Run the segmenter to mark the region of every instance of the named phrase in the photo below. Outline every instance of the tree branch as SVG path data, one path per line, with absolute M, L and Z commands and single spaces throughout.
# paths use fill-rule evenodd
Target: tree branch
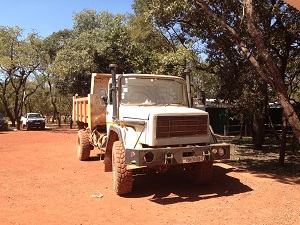
M 231 33 L 231 34 L 234 38 L 236 42 L 236 43 L 244 54 L 247 59 L 251 62 L 255 69 L 260 75 L 263 79 L 274 87 L 274 85 L 273 80 L 268 77 L 266 71 L 260 66 L 258 62 L 252 54 L 248 47 L 247 46 L 242 40 L 235 30 L 221 19 L 210 9 L 205 0 L 194 0 L 194 3 L 197 5 L 201 8 L 224 29 Z

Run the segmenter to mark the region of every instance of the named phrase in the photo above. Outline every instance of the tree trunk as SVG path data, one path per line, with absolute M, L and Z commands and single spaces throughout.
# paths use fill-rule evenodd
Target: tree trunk
M 16 126 L 16 121 L 14 117 L 9 119 L 11 120 L 11 126 L 14 127 Z
M 287 119 L 292 128 L 293 132 L 299 143 L 300 143 L 300 121 L 296 113 L 287 96 L 286 92 L 282 92 L 286 90 L 282 90 L 281 91 L 282 87 L 278 86 L 279 91 L 277 93 L 278 98 L 283 110 L 283 113 Z
M 58 126 L 61 127 L 61 118 L 59 112 L 57 112 L 57 116 Z
M 281 142 L 281 146 L 280 150 L 279 163 L 280 165 L 284 165 L 285 155 L 286 149 L 286 145 L 287 129 L 287 123 L 286 119 L 284 115 L 282 115 L 282 125 Z
M 21 123 L 20 118 L 17 118 L 17 122 L 16 120 L 17 124 L 17 128 L 16 126 L 17 130 L 20 130 L 21 126 Z
M 247 25 L 248 31 L 257 48 L 260 57 L 265 66 L 268 71 L 265 70 L 257 61 L 247 49 L 248 57 L 250 61 L 256 70 L 264 80 L 270 84 L 273 88 L 283 109 L 283 112 L 291 126 L 294 134 L 297 138 L 300 143 L 300 121 L 294 109 L 289 100 L 287 93 L 286 86 L 284 82 L 283 77 L 278 67 L 270 55 L 264 42 L 255 26 L 254 14 L 253 5 L 253 0 L 244 0 L 244 5 L 247 18 Z
M 54 113 L 53 119 L 56 118 L 58 123 L 58 126 L 61 127 L 61 121 L 59 113 L 57 109 L 57 107 L 54 101 L 51 101 L 54 108 L 54 112 L 53 115 Z
M 261 150 L 264 142 L 264 120 L 260 116 L 254 115 L 253 122 L 253 129 L 252 140 L 254 147 L 254 149 L 259 150 Z

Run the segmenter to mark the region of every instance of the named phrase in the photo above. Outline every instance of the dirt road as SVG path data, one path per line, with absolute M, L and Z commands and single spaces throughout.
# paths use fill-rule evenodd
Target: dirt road
M 112 172 L 104 172 L 104 165 L 99 159 L 98 152 L 94 150 L 91 154 L 91 160 L 84 162 L 79 161 L 76 156 L 75 143 L 77 131 L 68 129 L 56 129 L 43 131 L 18 131 L 0 132 L 0 153 L 1 159 L 0 172 L 1 176 L 0 185 L 1 189 L 0 202 L 0 224 L 4 225 L 11 224 L 59 224 L 76 225 L 83 224 L 87 225 L 96 224 L 226 224 L 260 225 L 265 224 L 300 224 L 300 185 L 299 180 L 288 179 L 259 173 L 246 171 L 223 164 L 214 164 L 214 177 L 211 184 L 204 187 L 192 186 L 186 179 L 175 174 L 162 174 L 137 177 L 134 182 L 133 193 L 125 197 L 117 196 L 112 188 Z M 103 195 L 102 199 L 95 197 Z

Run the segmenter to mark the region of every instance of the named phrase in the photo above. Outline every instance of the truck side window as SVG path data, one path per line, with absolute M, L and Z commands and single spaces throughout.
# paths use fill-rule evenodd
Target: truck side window
M 107 96 L 106 89 L 102 88 L 100 90 L 100 105 L 102 106 L 106 106 L 107 104 Z

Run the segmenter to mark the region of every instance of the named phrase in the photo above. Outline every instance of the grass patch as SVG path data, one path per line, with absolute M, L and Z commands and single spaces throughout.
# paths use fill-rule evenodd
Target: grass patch
M 299 150 L 299 143 L 294 140 L 290 137 L 288 137 L 287 142 L 286 154 L 285 159 L 285 163 L 282 167 L 279 163 L 280 140 L 270 137 L 266 137 L 264 145 L 262 150 L 253 150 L 252 137 L 244 137 L 241 139 L 237 137 L 219 137 L 219 142 L 226 142 L 231 144 L 231 159 L 226 162 L 233 166 L 253 171 L 268 173 L 275 175 L 288 177 L 293 178 L 300 178 L 300 154 L 298 154 Z

